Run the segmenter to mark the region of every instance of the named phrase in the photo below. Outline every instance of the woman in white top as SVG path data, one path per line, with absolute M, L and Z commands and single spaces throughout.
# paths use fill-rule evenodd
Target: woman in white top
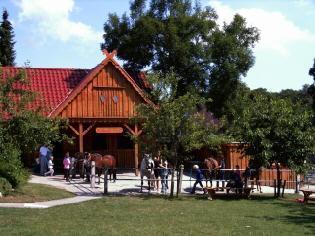
M 54 165 L 52 161 L 53 160 L 53 156 L 51 156 L 49 161 L 48 162 L 48 171 L 43 175 L 47 176 L 49 173 L 51 177 L 52 175 L 53 177 L 54 172 L 53 165 Z

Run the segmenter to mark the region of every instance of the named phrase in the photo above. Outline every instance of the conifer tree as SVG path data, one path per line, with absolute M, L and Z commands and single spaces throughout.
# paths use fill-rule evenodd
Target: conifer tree
M 9 14 L 8 14 L 7 10 L 4 9 L 2 16 L 2 21 L 0 27 L 0 65 L 3 66 L 14 66 L 15 62 L 15 56 L 14 43 L 15 45 L 14 39 L 13 41 L 14 35 L 13 28 L 11 23 L 8 19 Z

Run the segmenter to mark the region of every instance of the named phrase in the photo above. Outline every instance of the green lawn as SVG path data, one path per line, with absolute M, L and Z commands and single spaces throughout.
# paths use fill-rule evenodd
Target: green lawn
M 0 203 L 4 203 L 15 202 L 15 203 L 22 202 L 36 202 L 52 200 L 64 198 L 72 197 L 75 195 L 71 193 L 61 189 L 57 189 L 53 187 L 47 186 L 49 185 L 37 184 L 27 183 L 27 184 L 18 189 L 13 192 L 8 196 L 1 198 L 0 199 Z
M 1 235 L 315 235 L 315 203 L 305 205 L 293 201 L 294 197 L 278 200 L 267 197 L 261 197 L 250 200 L 218 199 L 214 201 L 209 201 L 203 198 L 196 198 L 190 197 L 172 200 L 156 197 L 121 197 L 115 196 L 82 203 L 45 209 L 10 209 L 0 208 L 0 229 Z

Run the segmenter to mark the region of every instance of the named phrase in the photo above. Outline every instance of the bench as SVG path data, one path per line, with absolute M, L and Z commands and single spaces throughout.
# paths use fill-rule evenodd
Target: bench
M 218 191 L 222 191 L 226 190 L 226 194 L 229 195 L 231 189 L 234 189 L 236 193 L 236 195 L 238 191 L 242 193 L 238 195 L 245 197 L 247 199 L 249 198 L 251 191 L 255 188 L 250 187 L 238 188 L 224 187 L 220 187 L 216 186 L 218 187 L 204 187 L 204 190 L 205 194 L 208 194 L 208 199 L 212 201 Z
M 301 188 L 300 192 L 301 190 L 304 196 L 303 201 L 305 203 L 307 203 L 310 198 L 310 195 L 315 194 L 315 191 L 311 190 L 302 189 L 304 190 L 302 190 Z

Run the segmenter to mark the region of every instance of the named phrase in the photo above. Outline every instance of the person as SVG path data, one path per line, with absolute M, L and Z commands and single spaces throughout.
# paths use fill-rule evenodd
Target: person
M 76 161 L 75 157 L 71 157 L 70 160 L 70 171 L 71 179 L 75 178 L 76 174 L 76 170 L 75 167 Z
M 44 176 L 44 175 L 47 170 L 47 159 L 48 147 L 46 145 L 42 145 L 39 150 L 39 157 L 40 171 L 40 175 L 43 176 Z
M 70 159 L 69 152 L 66 152 L 65 156 L 63 160 L 64 172 L 64 178 L 67 180 L 65 181 L 69 181 L 70 167 L 71 162 Z
M 86 181 L 89 182 L 90 182 L 91 168 L 91 153 L 87 152 L 85 152 L 84 155 L 84 162 L 83 162 L 85 174 L 86 174 Z
M 197 184 L 198 184 L 203 188 L 202 180 L 203 176 L 201 170 L 200 170 L 198 165 L 194 165 L 193 168 L 194 171 L 195 169 L 196 173 L 196 180 L 191 191 L 191 194 L 194 194 L 196 189 Z
M 240 170 L 239 165 L 236 165 L 236 169 L 234 173 L 235 184 L 236 192 L 237 193 L 241 194 L 242 192 L 243 185 L 242 181 L 241 174 Z
M 51 177 L 52 175 L 53 177 L 54 171 L 53 165 L 54 167 L 53 160 L 53 156 L 50 156 L 50 160 L 48 162 L 48 170 L 45 174 L 44 172 L 44 176 L 47 176 L 49 173 Z
M 166 159 L 165 161 L 161 163 L 163 164 L 160 164 L 160 168 L 161 184 L 162 186 L 161 193 L 166 193 L 167 191 L 168 186 L 167 185 L 168 168 L 168 163 Z
M 250 167 L 248 166 L 247 166 L 243 175 L 244 177 L 244 185 L 247 189 L 248 185 L 248 181 L 251 175 Z
M 221 180 L 225 180 L 225 169 L 224 171 L 225 167 L 225 161 L 223 157 L 220 162 L 220 168 Z
M 160 166 L 161 162 L 160 157 L 160 153 L 159 151 L 156 157 L 154 157 L 154 165 L 155 169 L 154 167 L 155 184 L 156 190 L 159 191 L 159 185 L 160 179 L 159 181 L 160 173 Z

